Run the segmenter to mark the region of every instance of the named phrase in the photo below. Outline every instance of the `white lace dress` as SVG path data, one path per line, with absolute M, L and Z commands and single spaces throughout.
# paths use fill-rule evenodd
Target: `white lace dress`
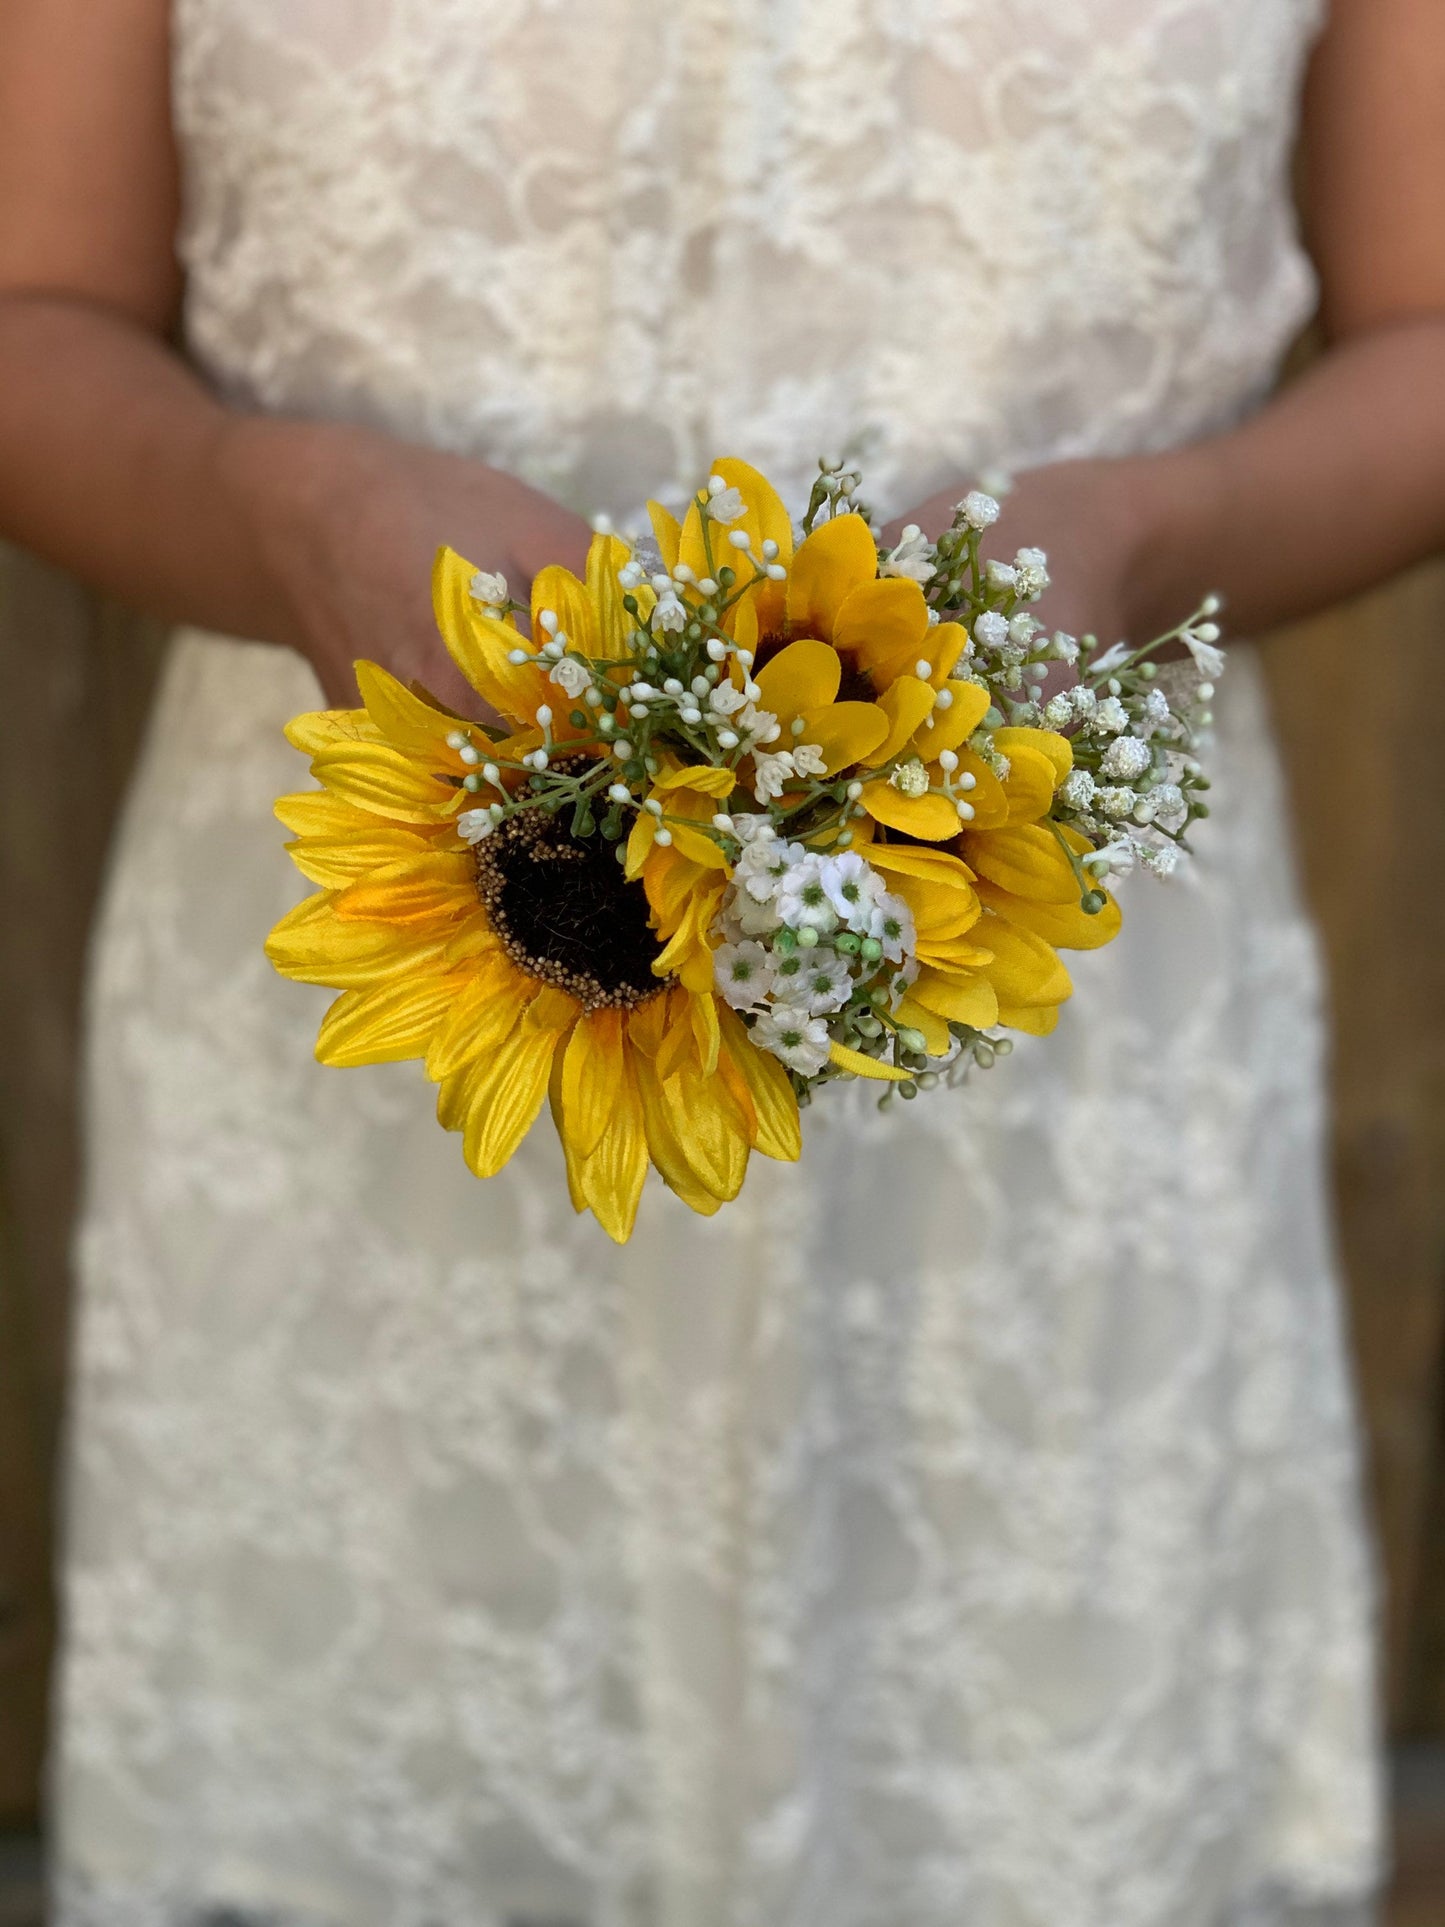
M 1368 1570 L 1322 1182 L 1316 961 L 1287 860 L 1279 784 L 1247 650 L 1221 689 L 1217 803 L 1190 886 L 1132 885 L 1122 941 L 1077 961 L 1077 994 L 1055 1038 L 885 1124 L 861 1098 L 818 1105 L 801 1167 L 756 1166 L 740 1203 L 707 1223 L 651 1191 L 625 1253 L 573 1215 L 545 1132 L 493 1183 L 471 1180 L 417 1067 L 322 1071 L 310 1051 L 324 996 L 272 977 L 260 948 L 299 891 L 269 805 L 305 776 L 280 727 L 316 696 L 307 668 L 283 651 L 180 635 L 119 845 L 93 976 L 91 1135 L 56 1805 L 61 1927 L 1300 1927 L 1365 1918 L 1377 1860 Z M 735 450 L 795 488 L 822 449 L 858 447 L 887 510 L 981 467 L 1166 445 L 1230 420 L 1260 397 L 1313 292 L 1291 225 L 1286 155 L 1316 0 L 235 0 L 176 0 L 175 57 L 192 351 L 223 390 L 252 405 L 363 420 L 490 458 L 585 508 L 626 512 Z

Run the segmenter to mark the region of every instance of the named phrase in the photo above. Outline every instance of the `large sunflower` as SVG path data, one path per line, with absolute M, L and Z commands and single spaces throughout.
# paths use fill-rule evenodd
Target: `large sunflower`
M 564 1148 L 574 1207 L 591 1210 L 616 1241 L 630 1235 L 649 1162 L 693 1210 L 709 1214 L 739 1192 L 752 1149 L 788 1161 L 800 1156 L 799 1108 L 786 1070 L 752 1044 L 746 1027 L 678 946 L 675 969 L 646 888 L 619 868 L 613 847 L 583 809 L 568 819 L 525 803 L 476 843 L 466 832 L 478 772 L 535 753 L 544 736 L 534 720 L 545 684 L 537 643 L 561 628 L 591 657 L 619 659 L 628 622 L 616 576 L 628 552 L 611 538 L 596 538 L 584 583 L 558 567 L 542 571 L 533 587 L 531 641 L 473 594 L 474 570 L 448 550 L 439 557 L 434 587 L 438 621 L 450 652 L 479 695 L 516 727 L 499 743 L 371 664 L 357 665 L 364 708 L 298 717 L 287 733 L 310 757 L 320 788 L 281 799 L 276 812 L 297 839 L 289 847 L 301 872 L 323 887 L 277 924 L 266 949 L 281 974 L 339 990 L 317 1040 L 320 1061 L 341 1067 L 420 1057 L 439 1088 L 438 1119 L 462 1135 L 467 1164 L 482 1178 L 502 1169 L 548 1100 Z M 550 769 L 572 776 L 581 802 L 600 793 L 610 769 L 594 750 L 565 750 L 580 732 L 559 717 Z

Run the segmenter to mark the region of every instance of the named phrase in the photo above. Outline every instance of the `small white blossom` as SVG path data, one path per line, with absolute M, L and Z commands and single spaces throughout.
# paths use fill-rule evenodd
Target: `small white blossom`
M 882 944 L 885 960 L 898 965 L 911 954 L 916 944 L 916 934 L 911 912 L 901 899 L 883 892 L 874 903 L 870 916 L 868 934 Z
M 1135 735 L 1119 735 L 1109 746 L 1101 762 L 1101 770 L 1104 775 L 1131 783 L 1149 769 L 1152 759 L 1148 746 Z
M 1154 807 L 1154 818 L 1165 830 L 1176 831 L 1181 828 L 1187 819 L 1187 805 L 1183 790 L 1176 784 L 1167 782 L 1156 785 L 1149 795 Z
M 754 771 L 753 795 L 760 804 L 766 804 L 781 796 L 788 780 L 796 774 L 792 753 L 786 750 L 774 753 L 756 749 L 753 753 Z
M 773 967 L 771 953 L 758 941 L 745 939 L 740 942 L 722 944 L 714 954 L 714 976 L 718 990 L 728 1004 L 736 1010 L 750 1010 L 762 1006 L 773 984 Z
M 563 657 L 555 663 L 549 673 L 549 681 L 556 685 L 570 698 L 574 699 L 583 695 L 592 682 L 591 673 L 585 664 L 572 657 Z
M 829 933 L 837 927 L 838 918 L 825 887 L 818 858 L 811 857 L 790 868 L 783 879 L 777 898 L 778 912 L 787 926 L 794 929 L 813 928 L 821 933 Z
M 491 834 L 496 826 L 488 806 L 464 811 L 456 818 L 456 826 L 459 834 L 469 845 L 475 845 Z
M 1013 566 L 995 559 L 987 562 L 985 569 L 985 574 L 989 587 L 995 590 L 1014 590 L 1017 585 L 1017 575 Z
M 826 1023 L 821 1017 L 808 1017 L 784 1005 L 764 1012 L 759 1016 L 752 1030 L 752 1041 L 779 1058 L 785 1065 L 805 1076 L 811 1076 L 823 1069 L 829 1060 L 830 1041 Z
M 670 586 L 660 594 L 651 618 L 652 628 L 674 633 L 681 632 L 688 620 L 688 613 L 685 605 Z
M 877 874 L 860 853 L 847 851 L 825 859 L 821 867 L 822 880 L 827 895 L 837 914 L 855 934 L 866 934 L 869 914 L 881 888 Z
M 993 525 L 998 519 L 1000 512 L 1000 504 L 993 496 L 976 489 L 970 491 L 959 506 L 959 511 L 968 526 L 981 531 Z
M 1200 675 L 1205 678 L 1215 678 L 1222 674 L 1226 665 L 1226 659 L 1223 651 L 1214 645 L 1213 641 L 1199 631 L 1184 630 L 1182 639 L 1191 656 Z M 1202 625 L 1217 634 L 1217 628 L 1210 624 Z
M 739 733 L 751 744 L 765 745 L 774 741 L 781 735 L 781 726 L 775 714 L 758 708 L 750 700 L 738 719 Z
M 982 647 L 993 650 L 1003 647 L 1009 640 L 1009 622 L 999 611 L 985 610 L 975 619 L 973 630 L 974 639 Z
M 1096 792 L 1096 782 L 1091 772 L 1082 768 L 1074 768 L 1068 774 L 1060 788 L 1059 795 L 1066 807 L 1079 810 L 1086 810 L 1091 806 Z
M 930 787 L 928 771 L 922 760 L 915 756 L 897 766 L 888 777 L 888 783 L 906 797 L 915 798 L 925 795 Z
M 1100 655 L 1092 659 L 1090 666 L 1090 674 L 1106 675 L 1125 661 L 1131 652 L 1129 645 L 1120 640 Z
M 746 504 L 737 486 L 726 487 L 711 495 L 707 507 L 707 513 L 712 520 L 725 526 L 739 519 L 746 511 Z
M 1070 693 L 1061 692 L 1050 699 L 1043 709 L 1043 720 L 1051 729 L 1060 730 L 1067 726 L 1074 718 L 1074 708 Z
M 500 608 L 508 601 L 508 587 L 505 575 L 479 569 L 471 578 L 469 587 L 472 598 L 487 607 Z
M 1104 814 L 1115 820 L 1122 820 L 1132 814 L 1138 801 L 1137 793 L 1133 788 L 1122 785 L 1105 787 L 1099 790 L 1097 799 L 1099 807 Z
M 776 832 L 768 816 L 764 814 L 736 813 L 733 817 L 733 834 L 746 850 L 757 844 L 775 841 Z
M 1096 704 L 1093 710 L 1091 727 L 1096 734 L 1119 734 L 1128 728 L 1128 715 L 1119 699 L 1111 696 Z
M 847 962 L 835 952 L 820 949 L 805 954 L 800 969 L 778 984 L 780 1003 L 814 1016 L 831 1014 L 843 1008 L 851 996 L 853 982 Z
M 916 581 L 921 584 L 927 583 L 935 572 L 936 560 L 933 547 L 918 525 L 910 524 L 903 530 L 900 542 L 880 563 L 879 575 L 902 577 Z
M 1141 845 L 1139 852 L 1144 867 L 1160 879 L 1167 879 L 1175 873 L 1181 855 L 1172 843 L 1162 841 Z
M 1050 652 L 1055 659 L 1072 665 L 1077 661 L 1079 653 L 1079 645 L 1074 637 L 1060 630 L 1055 631 L 1051 639 Z
M 1082 719 L 1091 716 L 1097 705 L 1096 693 L 1087 685 L 1077 684 L 1068 692 L 1076 716 Z
M 1019 594 L 1028 600 L 1036 599 L 1049 585 L 1050 579 L 1045 551 L 1030 547 L 1020 549 L 1015 557 L 1014 566 Z
M 792 746 L 791 753 L 797 774 L 801 776 L 820 776 L 825 774 L 827 766 L 826 758 L 820 746 L 811 743 L 799 742 Z
M 1016 648 L 1026 651 L 1030 649 L 1041 626 L 1034 617 L 1024 611 L 1019 611 L 1010 618 L 1008 625 L 1009 642 Z
M 724 679 L 710 690 L 707 701 L 710 709 L 717 717 L 730 717 L 746 706 L 748 700 L 743 690 L 739 689 L 728 680 Z

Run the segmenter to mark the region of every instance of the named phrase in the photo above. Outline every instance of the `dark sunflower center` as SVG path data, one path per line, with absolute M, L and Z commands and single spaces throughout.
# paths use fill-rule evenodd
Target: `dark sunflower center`
M 574 839 L 564 818 L 537 808 L 512 817 L 476 847 L 478 893 L 504 949 L 523 972 L 574 995 L 588 1012 L 605 1006 L 634 1007 L 664 988 L 666 981 L 653 974 L 652 965 L 661 949 L 649 925 L 644 887 L 624 879 L 612 845 L 598 834 Z

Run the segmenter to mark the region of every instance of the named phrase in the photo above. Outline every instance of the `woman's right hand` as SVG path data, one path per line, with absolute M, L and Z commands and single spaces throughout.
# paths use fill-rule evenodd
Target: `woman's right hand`
M 480 567 L 505 575 L 512 597 L 526 604 L 533 576 L 550 561 L 582 572 L 591 532 L 586 522 L 520 481 L 483 464 L 350 427 L 250 417 L 232 421 L 220 461 L 225 484 L 237 493 L 275 609 L 275 639 L 294 645 L 312 663 L 329 706 L 354 707 L 358 701 L 353 664 L 359 657 L 379 662 L 405 683 L 417 680 L 449 706 L 479 716 L 483 707 L 449 657 L 432 617 L 430 586 L 434 552 L 445 542 Z

